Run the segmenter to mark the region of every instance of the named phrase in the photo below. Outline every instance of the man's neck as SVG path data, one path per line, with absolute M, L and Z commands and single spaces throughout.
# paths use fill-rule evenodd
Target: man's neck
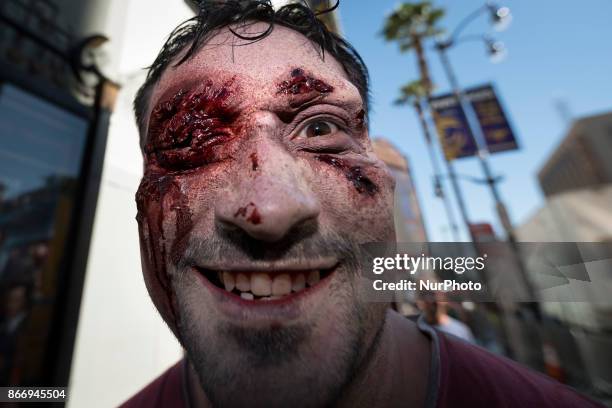
M 432 347 L 430 340 L 419 330 L 416 324 L 390 309 L 387 313 L 385 324 L 373 354 L 348 386 L 339 402 L 339 407 L 375 407 L 402 406 L 407 408 L 424 406 L 428 384 Z M 202 408 L 211 406 L 200 385 L 193 367 L 188 362 L 187 377 L 187 384 L 190 401 L 190 408 Z
M 187 408 L 211 408 L 212 406 L 201 386 L 197 375 L 193 367 L 191 362 L 186 358 L 187 369 L 186 370 L 186 380 L 187 384 L 186 389 L 187 395 L 185 396 L 187 399 Z
M 431 342 L 418 328 L 416 324 L 390 309 L 387 313 L 385 325 L 376 349 L 368 365 L 364 367 L 348 388 L 339 405 L 343 407 L 386 407 L 390 406 L 417 407 L 424 406 L 428 384 L 432 349 Z

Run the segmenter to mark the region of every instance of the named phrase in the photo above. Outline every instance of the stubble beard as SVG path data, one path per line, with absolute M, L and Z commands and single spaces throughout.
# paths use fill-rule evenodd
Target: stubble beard
M 187 274 L 181 274 L 172 282 L 178 300 L 180 340 L 198 376 L 201 386 L 212 405 L 219 407 L 314 407 L 331 406 L 340 400 L 346 388 L 360 371 L 366 367 L 377 346 L 377 341 L 384 325 L 386 307 L 379 304 L 361 302 L 355 284 L 355 274 L 347 274 L 337 281 L 331 290 L 335 298 L 335 311 L 324 310 L 317 316 L 312 316 L 306 321 L 284 326 L 261 328 L 244 328 L 223 320 L 209 310 L 203 311 L 193 282 Z M 330 321 L 330 315 L 333 320 L 332 330 L 320 326 Z

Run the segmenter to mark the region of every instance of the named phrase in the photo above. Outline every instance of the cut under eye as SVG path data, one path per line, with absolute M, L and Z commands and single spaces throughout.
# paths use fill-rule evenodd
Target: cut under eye
M 330 135 L 334 133 L 338 130 L 338 126 L 333 123 L 329 121 L 323 120 L 317 120 L 310 123 L 304 127 L 300 133 L 301 138 L 302 137 L 310 138 L 314 137 Z

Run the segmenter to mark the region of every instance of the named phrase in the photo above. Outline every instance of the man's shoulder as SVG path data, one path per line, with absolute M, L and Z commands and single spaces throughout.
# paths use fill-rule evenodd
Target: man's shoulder
M 182 407 L 186 406 L 183 393 L 182 372 L 183 364 L 184 360 L 180 360 L 141 390 L 120 406 L 120 408 L 143 408 Z
M 598 407 L 602 406 L 568 387 L 546 376 L 504 357 L 496 355 L 482 348 L 439 332 L 440 354 L 440 373 L 438 401 L 438 407 L 453 406 L 486 406 L 505 407 L 526 406 L 549 407 Z

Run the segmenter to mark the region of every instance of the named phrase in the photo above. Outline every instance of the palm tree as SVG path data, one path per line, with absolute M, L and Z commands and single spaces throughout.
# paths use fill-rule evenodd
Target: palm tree
M 424 114 L 423 105 L 423 99 L 428 98 L 428 90 L 423 80 L 416 80 L 407 84 L 400 88 L 400 95 L 394 102 L 395 105 L 412 105 L 417 113 L 424 135 L 429 147 L 432 144 L 431 133 Z
M 413 105 L 419 116 L 424 118 L 422 106 L 422 100 L 427 97 L 427 88 L 423 80 L 416 80 L 407 84 L 400 88 L 400 95 L 394 102 L 395 105 Z M 427 140 L 430 140 L 429 132 L 425 132 Z
M 458 228 L 451 205 L 444 191 L 441 181 L 441 173 L 440 168 L 428 123 L 426 119 L 423 107 L 423 100 L 427 98 L 432 89 L 426 87 L 422 80 L 417 80 L 404 85 L 400 90 L 400 96 L 393 102 L 397 105 L 412 105 L 416 112 L 426 140 L 428 151 L 434 172 L 434 188 L 436 196 L 443 199 L 454 241 L 459 241 L 459 232 Z
M 436 26 L 439 21 L 444 15 L 444 10 L 440 8 L 434 8 L 430 1 L 423 1 L 421 2 L 408 2 L 400 4 L 386 19 L 382 32 L 386 41 L 397 41 L 401 52 L 405 52 L 414 49 L 417 57 L 418 67 L 423 86 L 425 86 L 426 96 L 430 97 L 432 89 L 432 83 L 430 78 L 428 66 L 423 45 L 425 39 L 441 34 L 444 31 Z

